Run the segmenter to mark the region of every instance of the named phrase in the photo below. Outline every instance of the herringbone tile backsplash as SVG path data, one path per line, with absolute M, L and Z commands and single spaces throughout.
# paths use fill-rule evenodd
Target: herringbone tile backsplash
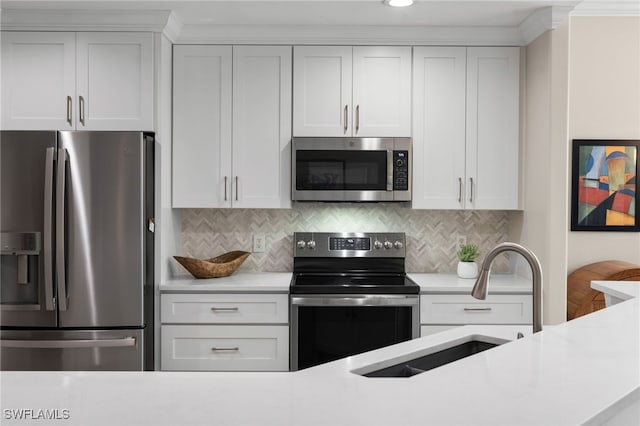
M 293 209 L 186 209 L 182 211 L 182 225 L 183 255 L 202 259 L 209 258 L 234 250 L 252 251 L 253 234 L 264 234 L 266 238 L 266 251 L 262 253 L 252 253 L 241 267 L 241 271 L 286 272 L 292 270 L 293 232 L 405 232 L 407 241 L 406 269 L 410 272 L 455 272 L 457 263 L 456 253 L 456 236 L 465 236 L 468 242 L 479 246 L 483 257 L 492 248 L 499 243 L 508 240 L 509 220 L 508 213 L 503 211 L 450 211 L 414 210 L 407 206 L 393 203 L 360 204 L 294 203 Z M 506 268 L 507 262 L 505 258 L 504 263 L 496 265 L 497 270 Z

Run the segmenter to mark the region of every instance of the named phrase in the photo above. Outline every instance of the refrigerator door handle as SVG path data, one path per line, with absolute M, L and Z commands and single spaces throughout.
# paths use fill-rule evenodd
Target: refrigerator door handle
M 0 340 L 0 347 L 11 348 L 86 348 L 109 347 L 132 347 L 136 345 L 136 337 L 123 337 L 125 338 L 109 339 L 96 339 L 50 340 L 38 340 L 6 339 Z
M 60 311 L 67 311 L 66 279 L 65 232 L 65 207 L 66 173 L 67 153 L 65 149 L 59 149 L 57 162 L 56 195 L 56 275 L 57 273 L 58 304 Z
M 44 259 L 44 274 L 45 308 L 49 311 L 55 310 L 55 300 L 53 284 L 53 238 L 52 240 L 53 227 L 52 223 L 53 219 L 53 184 L 55 157 L 55 148 L 51 147 L 46 149 L 45 166 L 44 199 L 44 220 L 43 239 L 44 245 L 43 249 Z

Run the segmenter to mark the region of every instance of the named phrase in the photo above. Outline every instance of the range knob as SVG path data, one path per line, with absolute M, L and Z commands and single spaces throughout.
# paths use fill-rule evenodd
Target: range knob
M 384 247 L 385 249 L 389 249 L 393 248 L 393 243 L 390 241 L 385 241 L 384 243 Z
M 374 243 L 374 248 L 377 249 L 382 249 L 383 247 L 383 245 L 381 241 L 377 240 L 375 240 Z
M 403 243 L 399 241 L 395 241 L 393 244 L 396 249 L 402 249 L 403 247 Z
M 316 242 L 313 240 L 311 240 L 306 243 L 307 247 L 307 248 L 312 249 L 314 249 L 316 246 Z
M 307 246 L 306 245 L 305 241 L 301 240 L 297 242 L 297 246 L 299 249 L 303 249 Z

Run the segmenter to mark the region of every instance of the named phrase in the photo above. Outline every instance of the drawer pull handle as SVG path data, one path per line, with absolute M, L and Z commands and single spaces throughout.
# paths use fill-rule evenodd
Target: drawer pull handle
M 216 312 L 238 312 L 240 308 L 236 307 L 223 308 L 217 307 L 213 307 L 212 306 L 211 311 Z
M 482 308 L 464 308 L 464 311 L 471 312 L 488 312 L 492 310 L 492 308 L 490 307 L 486 307 Z
M 239 351 L 239 347 L 235 347 L 223 348 L 212 347 L 211 350 L 215 352 L 237 352 Z

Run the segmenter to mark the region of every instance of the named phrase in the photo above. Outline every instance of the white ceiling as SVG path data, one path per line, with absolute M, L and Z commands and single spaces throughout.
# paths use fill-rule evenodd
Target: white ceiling
M 466 27 L 472 26 L 515 27 L 521 24 L 533 11 L 550 6 L 573 7 L 581 0 L 501 0 L 495 1 L 473 0 L 416 0 L 415 5 L 405 8 L 394 8 L 384 5 L 381 0 L 231 0 L 179 0 L 167 1 L 149 0 L 127 1 L 92 0 L 69 0 L 65 1 L 51 0 L 3 0 L 0 5 L 4 9 L 107 10 L 171 10 L 183 25 L 323 25 Z

